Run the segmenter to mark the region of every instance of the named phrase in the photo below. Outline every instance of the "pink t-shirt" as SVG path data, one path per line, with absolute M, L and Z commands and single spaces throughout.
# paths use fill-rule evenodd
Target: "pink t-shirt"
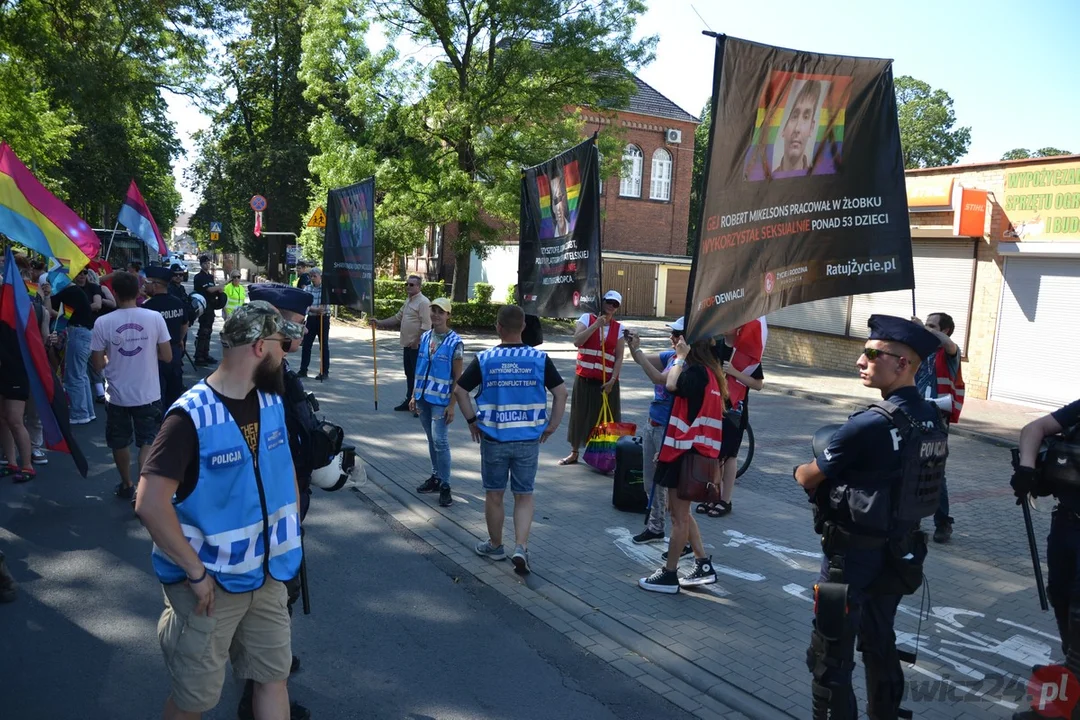
M 170 337 L 163 315 L 152 310 L 140 308 L 122 308 L 99 317 L 92 328 L 91 351 L 104 351 L 108 360 L 104 372 L 107 402 L 124 407 L 138 407 L 160 400 L 160 393 L 157 348 L 160 343 L 169 343 Z

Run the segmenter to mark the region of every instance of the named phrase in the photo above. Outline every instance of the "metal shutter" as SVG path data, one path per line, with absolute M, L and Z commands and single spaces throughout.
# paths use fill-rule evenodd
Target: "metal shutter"
M 789 306 L 773 312 L 767 315 L 767 325 L 832 334 L 843 336 L 847 331 L 848 296 L 830 298 Z
M 970 313 L 970 306 L 975 266 L 975 240 L 948 241 L 917 241 L 913 242 L 913 253 L 917 312 L 922 319 L 935 312 L 945 312 L 953 317 L 956 327 L 952 337 L 964 352 L 966 344 Z M 864 338 L 868 336 L 867 321 L 872 314 L 885 314 L 908 318 L 912 313 L 912 298 L 910 290 L 904 290 L 853 296 L 850 331 L 851 337 Z
M 1031 258 L 1007 257 L 1005 267 L 1005 283 L 1002 289 L 990 387 L 990 399 L 1056 408 L 1080 398 L 1080 375 L 1076 368 L 1075 348 L 1080 347 L 1080 324 L 1076 319 L 1076 307 L 1080 292 L 1080 260 L 1068 258 Z

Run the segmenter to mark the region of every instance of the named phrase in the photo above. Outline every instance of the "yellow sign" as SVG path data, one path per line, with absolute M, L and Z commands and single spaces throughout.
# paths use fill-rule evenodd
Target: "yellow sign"
M 1049 162 L 1038 165 L 1026 165 L 1006 170 L 1004 178 L 1004 196 L 1000 202 L 1009 223 L 1003 235 L 1011 240 L 1046 242 L 1080 239 L 1080 162 Z
M 315 211 L 306 225 L 309 227 L 326 228 L 326 217 L 324 209 L 320 205 Z
M 219 233 L 215 232 L 211 232 L 210 235 L 210 240 L 213 242 L 218 241 L 219 237 Z
M 951 210 L 953 189 L 953 176 L 909 176 L 905 178 L 909 210 L 913 212 Z

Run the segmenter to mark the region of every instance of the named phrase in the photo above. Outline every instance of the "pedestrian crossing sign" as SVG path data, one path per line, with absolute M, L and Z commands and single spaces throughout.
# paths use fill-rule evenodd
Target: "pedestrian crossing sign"
M 324 209 L 321 206 L 316 208 L 316 209 L 306 225 L 309 227 L 326 228 L 326 217 Z

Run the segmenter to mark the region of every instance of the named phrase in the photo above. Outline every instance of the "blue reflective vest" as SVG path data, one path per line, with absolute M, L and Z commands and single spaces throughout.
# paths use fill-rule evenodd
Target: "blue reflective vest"
M 431 354 L 430 345 L 434 330 L 428 330 L 421 337 L 415 375 L 417 380 L 414 395 L 415 400 L 423 400 L 433 405 L 446 407 L 450 404 L 453 389 L 452 374 L 453 357 L 457 347 L 463 342 L 456 332 L 449 330 L 434 355 Z
M 665 385 L 654 385 L 654 398 L 649 407 L 649 419 L 657 425 L 664 426 L 668 424 L 672 409 L 674 396 L 666 390 Z M 659 355 L 661 361 L 664 365 L 664 372 L 669 371 L 676 357 L 675 350 L 662 351 Z
M 227 592 L 242 593 L 259 589 L 268 577 L 284 582 L 293 579 L 299 571 L 301 557 L 300 518 L 294 481 L 295 475 L 281 397 L 259 391 L 260 414 L 258 455 L 253 456 L 239 426 L 214 392 L 204 381 L 199 381 L 170 407 L 186 412 L 194 424 L 198 436 L 199 462 L 198 482 L 192 494 L 174 505 L 183 533 L 208 571 Z M 153 567 L 162 584 L 182 582 L 187 575 L 155 543 L 152 554 Z
M 533 441 L 539 439 L 547 424 L 547 394 L 545 383 L 546 354 L 527 346 L 498 347 L 477 354 L 482 380 L 480 391 L 476 397 L 478 428 L 489 438 L 500 442 Z

